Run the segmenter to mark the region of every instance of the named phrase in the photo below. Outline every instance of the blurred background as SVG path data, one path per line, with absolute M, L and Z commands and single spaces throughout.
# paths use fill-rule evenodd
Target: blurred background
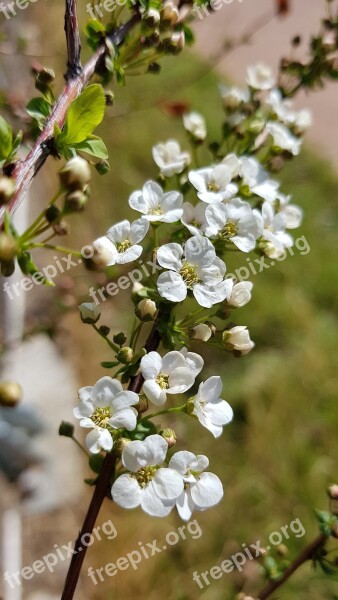
M 314 507 L 327 509 L 326 487 L 337 478 L 337 364 L 338 313 L 337 286 L 338 203 L 337 92 L 333 85 L 308 97 L 300 96 L 296 104 L 313 109 L 314 125 L 307 137 L 303 153 L 281 172 L 282 187 L 305 211 L 304 224 L 297 235 L 304 235 L 311 250 L 302 256 L 299 252 L 254 277 L 254 299 L 236 315 L 238 323 L 247 325 L 256 344 L 255 352 L 241 359 L 194 347 L 206 360 L 205 378 L 217 372 L 222 373 L 225 399 L 234 407 L 235 419 L 217 441 L 191 421 L 176 423 L 177 434 L 189 440 L 189 450 L 209 455 L 212 470 L 223 479 L 225 500 L 210 512 L 195 514 L 203 534 L 197 539 L 188 538 L 140 565 L 137 571 L 120 572 L 95 587 L 86 571 L 91 566 L 98 568 L 137 548 L 139 544 L 162 539 L 181 524 L 175 515 L 156 521 L 137 511 L 124 512 L 107 501 L 97 523 L 112 520 L 118 532 L 116 539 L 97 542 L 89 549 L 76 597 L 97 600 L 135 597 L 150 600 L 163 596 L 170 600 L 232 598 L 243 589 L 253 593 L 260 588 L 258 564 L 249 561 L 243 573 L 225 575 L 201 591 L 192 578 L 193 571 L 204 572 L 257 539 L 265 543 L 270 533 L 299 518 L 307 532 L 303 538 L 290 537 L 287 543 L 291 557 L 317 534 Z M 87 298 L 88 286 L 105 283 L 105 275 L 85 271 L 81 265 L 56 279 L 56 288 L 33 289 L 10 301 L 1 290 L 2 345 L 0 377 L 19 381 L 24 388 L 24 401 L 18 409 L 0 411 L 1 531 L 1 572 L 19 570 L 75 539 L 92 493 L 82 480 L 92 475 L 79 450 L 68 439 L 57 437 L 61 419 L 71 420 L 78 387 L 92 384 L 105 373 L 99 362 L 113 359 L 104 344 L 90 327 L 81 324 L 76 305 Z M 127 200 L 132 191 L 157 174 L 151 156 L 151 145 L 174 137 L 187 147 L 181 122 L 173 107 L 180 102 L 205 114 L 211 140 L 216 137 L 222 120 L 222 106 L 218 88 L 220 82 L 244 83 L 247 65 L 261 59 L 276 69 L 281 56 L 289 53 L 291 38 L 300 33 L 304 42 L 316 31 L 327 7 L 325 0 L 289 0 L 289 11 L 277 17 L 275 0 L 233 0 L 215 14 L 195 23 L 196 44 L 193 50 L 163 61 L 161 75 L 130 78 L 126 88 L 117 88 L 115 106 L 109 109 L 100 133 L 109 148 L 111 171 L 102 178 L 94 172 L 91 199 L 84 214 L 75 218 L 67 244 L 78 249 L 104 233 L 115 221 L 130 216 Z M 63 1 L 39 0 L 8 20 L 0 14 L 0 88 L 14 111 L 13 124 L 19 129 L 27 100 L 34 95 L 33 81 L 28 68 L 36 61 L 57 71 L 56 91 L 61 91 L 65 60 L 63 29 Z M 313 571 L 307 564 L 277 593 L 280 600 L 338 600 L 337 580 Z M 0 578 L 3 600 L 55 600 L 60 597 L 68 560 L 60 560 L 53 573 L 45 572 L 12 588 Z M 56 189 L 58 164 L 51 159 L 36 179 L 27 202 L 16 217 L 19 228 L 32 220 Z M 130 328 L 127 291 L 121 293 L 104 304 L 102 321 L 115 332 Z M 85 3 L 79 1 L 81 24 L 86 23 Z M 39 262 L 50 262 L 44 253 Z

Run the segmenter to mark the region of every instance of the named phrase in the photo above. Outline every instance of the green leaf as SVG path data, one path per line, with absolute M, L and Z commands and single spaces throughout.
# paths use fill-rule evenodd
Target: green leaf
M 22 272 L 26 275 L 31 275 L 31 276 L 39 274 L 38 279 L 40 283 L 47 286 L 54 287 L 55 285 L 52 281 L 47 279 L 41 271 L 40 272 L 32 259 L 31 254 L 27 251 L 23 251 L 18 257 L 18 263 L 20 267 Z
M 89 465 L 91 469 L 94 473 L 99 474 L 101 470 L 104 459 L 104 458 L 105 457 L 100 454 L 91 454 L 89 458 Z
M 35 120 L 37 121 L 40 130 L 42 130 L 47 118 L 49 117 L 51 110 L 51 106 L 49 102 L 45 98 L 41 97 L 37 97 L 32 99 L 27 105 L 26 108 L 27 113 Z
M 0 116 L 0 159 L 6 159 L 9 155 L 12 149 L 13 137 L 12 130 L 9 124 Z
M 96 136 L 90 136 L 82 142 L 77 144 L 73 144 L 73 148 L 77 151 L 81 151 L 103 160 L 108 158 L 108 152 L 106 147 L 102 139 Z
M 105 108 L 105 96 L 102 86 L 98 84 L 94 84 L 87 87 L 71 104 L 67 113 L 65 124 L 64 128 L 60 137 L 63 145 L 73 146 L 86 140 L 91 135 L 94 130 L 101 122 L 104 116 Z
M 101 366 L 108 369 L 116 367 L 116 366 L 120 363 L 116 362 L 103 361 L 102 363 L 101 361 Z

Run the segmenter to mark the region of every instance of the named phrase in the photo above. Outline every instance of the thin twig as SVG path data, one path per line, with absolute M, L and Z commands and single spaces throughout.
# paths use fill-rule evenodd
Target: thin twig
M 65 21 L 65 26 L 64 26 L 67 44 L 67 54 L 68 58 L 67 65 L 67 71 L 65 75 L 65 78 L 67 82 L 77 77 L 81 74 L 82 70 L 80 59 L 81 51 L 81 43 L 80 39 L 77 12 L 76 0 L 66 0 Z
M 46 125 L 31 149 L 25 160 L 18 162 L 13 171 L 9 174 L 16 180 L 15 192 L 11 200 L 7 205 L 7 210 L 12 213 L 20 206 L 34 178 L 52 151 L 51 143 L 53 136 L 55 123 L 60 129 L 63 126 L 68 108 L 73 100 L 78 96 L 94 74 L 98 64 L 106 52 L 106 45 L 102 44 L 96 51 L 92 57 L 84 66 L 81 74 L 77 77 L 67 82 L 65 87 L 58 99 L 54 107 L 52 114 L 47 121 Z M 109 37 L 113 44 L 117 46 L 121 44 L 132 27 L 139 21 L 140 17 L 136 12 L 129 20 L 114 31 Z M 0 227 L 2 225 L 5 208 L 1 206 L 0 211 Z
M 87 549 L 82 542 L 83 535 L 92 533 L 97 517 L 104 500 L 107 495 L 109 487 L 115 469 L 117 458 L 113 451 L 112 453 L 106 456 L 96 482 L 96 487 L 82 527 L 74 546 L 73 553 L 64 588 L 61 598 L 61 600 L 72 600 L 73 598 Z M 145 349 L 149 352 L 157 349 L 159 345 L 161 338 L 155 324 L 145 344 Z M 143 382 L 142 374 L 139 374 L 130 380 L 128 389 L 137 393 L 140 392 Z
M 269 581 L 262 591 L 258 594 L 257 599 L 260 600 L 265 600 L 268 598 L 289 579 L 296 570 L 306 562 L 310 560 L 315 556 L 316 552 L 322 548 L 328 538 L 323 534 L 321 534 L 307 546 L 284 572 L 282 576 L 279 580 Z

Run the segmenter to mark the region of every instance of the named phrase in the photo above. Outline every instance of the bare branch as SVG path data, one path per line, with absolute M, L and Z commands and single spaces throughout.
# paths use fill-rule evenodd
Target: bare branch
M 321 549 L 326 542 L 327 538 L 324 534 L 321 534 L 302 551 L 299 555 L 293 562 L 284 572 L 282 576 L 279 580 L 273 581 L 269 581 L 268 583 L 258 595 L 258 600 L 265 600 L 267 599 L 288 580 L 295 571 L 306 562 L 313 559 L 317 551 Z
M 66 36 L 68 61 L 67 62 L 67 71 L 65 77 L 67 82 L 77 77 L 81 74 L 82 70 L 80 59 L 81 49 L 81 43 L 79 33 L 76 0 L 66 0 L 65 19 L 65 25 L 64 27 Z

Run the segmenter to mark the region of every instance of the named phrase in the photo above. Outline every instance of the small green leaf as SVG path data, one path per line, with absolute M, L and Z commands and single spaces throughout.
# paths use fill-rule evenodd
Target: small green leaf
M 104 361 L 105 362 L 101 362 L 101 366 L 108 369 L 116 367 L 119 363 L 118 362 L 114 362 Z
M 105 108 L 105 96 L 102 86 L 98 84 L 94 84 L 87 87 L 71 104 L 67 113 L 65 124 L 64 128 L 60 137 L 63 145 L 73 146 L 86 140 L 91 135 L 94 130 L 101 122 L 104 116 Z
M 9 155 L 12 149 L 13 137 L 12 130 L 9 124 L 0 116 L 0 159 L 6 159 Z
M 51 106 L 49 102 L 45 98 L 41 97 L 33 98 L 27 105 L 26 108 L 27 113 L 37 122 L 39 129 L 42 130 L 47 118 L 49 117 L 51 110 Z
M 104 460 L 103 456 L 99 454 L 91 454 L 89 458 L 89 465 L 91 469 L 94 473 L 99 474 Z
M 76 151 L 80 151 L 91 155 L 99 159 L 103 160 L 108 158 L 108 152 L 106 147 L 102 139 L 96 136 L 89 136 L 87 139 L 80 143 L 76 144 L 72 146 Z

